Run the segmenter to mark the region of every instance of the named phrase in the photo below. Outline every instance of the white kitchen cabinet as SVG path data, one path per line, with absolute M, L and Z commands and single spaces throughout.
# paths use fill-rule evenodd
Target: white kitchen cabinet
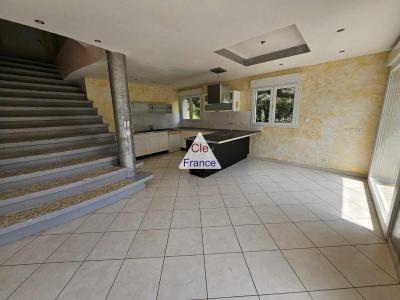
M 169 132 L 168 138 L 169 148 L 169 152 L 179 151 L 181 147 L 181 132 L 179 131 L 171 131 L 173 132 Z
M 164 151 L 170 150 L 169 149 L 169 141 L 168 132 L 160 132 L 158 133 L 159 145 L 159 152 Z
M 159 152 L 160 145 L 159 140 L 159 135 L 157 132 L 153 132 L 151 133 L 147 133 L 146 136 L 146 146 L 147 154 L 151 154 L 154 153 Z
M 134 134 L 134 139 L 135 155 L 138 156 L 142 156 L 147 154 L 146 147 L 146 135 L 144 134 L 136 134 L 135 136 Z

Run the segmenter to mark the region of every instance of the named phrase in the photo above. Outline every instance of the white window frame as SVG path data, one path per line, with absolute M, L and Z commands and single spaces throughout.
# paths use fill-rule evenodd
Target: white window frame
M 252 120 L 253 125 L 268 127 L 287 128 L 298 128 L 299 114 L 299 108 L 301 96 L 300 92 L 301 88 L 300 81 L 300 74 L 292 74 L 283 76 L 267 78 L 251 81 L 252 92 L 251 96 Z M 289 87 L 295 87 L 295 94 L 293 112 L 293 117 L 292 122 L 288 123 L 275 123 L 276 101 L 276 97 L 277 89 L 286 88 Z M 269 110 L 269 122 L 256 122 L 256 98 L 258 91 L 264 91 L 266 90 L 271 90 L 271 98 Z
M 203 97 L 202 90 L 200 89 L 194 89 L 192 90 L 184 91 L 180 92 L 180 117 L 182 121 L 200 121 L 202 117 L 203 103 Z M 200 118 L 198 119 L 193 119 L 193 98 L 197 98 L 195 97 L 200 97 Z M 184 116 L 183 106 L 183 102 L 185 98 L 189 98 L 189 119 L 186 119 L 182 116 Z

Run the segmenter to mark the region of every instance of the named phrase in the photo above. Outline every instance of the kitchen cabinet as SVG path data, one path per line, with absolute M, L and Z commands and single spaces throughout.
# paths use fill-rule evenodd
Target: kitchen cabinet
M 168 135 L 169 151 L 170 152 L 179 151 L 181 147 L 181 132 L 179 131 L 170 131 Z
M 144 134 L 136 134 L 135 136 L 134 134 L 134 139 L 135 155 L 137 156 L 141 156 L 146 155 L 146 138 Z
M 161 132 L 154 132 L 142 133 L 134 134 L 134 139 L 135 153 L 137 157 L 165 151 L 169 150 L 168 135 L 168 131 L 163 131 Z

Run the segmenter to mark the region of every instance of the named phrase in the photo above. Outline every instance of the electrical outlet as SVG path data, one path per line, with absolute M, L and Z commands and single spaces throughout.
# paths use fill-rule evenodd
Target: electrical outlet
M 350 128 L 344 128 L 344 131 L 350 133 L 357 134 L 361 134 L 362 132 L 362 128 L 352 127 L 348 127 Z
M 329 161 L 326 159 L 321 159 L 321 161 L 324 165 L 325 164 Z

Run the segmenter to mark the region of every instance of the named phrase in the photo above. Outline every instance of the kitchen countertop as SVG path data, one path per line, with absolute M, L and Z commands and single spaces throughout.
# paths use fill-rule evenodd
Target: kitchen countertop
M 251 131 L 231 130 L 219 130 L 213 133 L 204 135 L 204 137 L 207 142 L 207 143 L 218 144 L 226 143 L 231 141 L 248 137 L 261 133 L 261 131 Z M 191 137 L 185 139 L 187 140 L 194 140 L 195 136 Z

